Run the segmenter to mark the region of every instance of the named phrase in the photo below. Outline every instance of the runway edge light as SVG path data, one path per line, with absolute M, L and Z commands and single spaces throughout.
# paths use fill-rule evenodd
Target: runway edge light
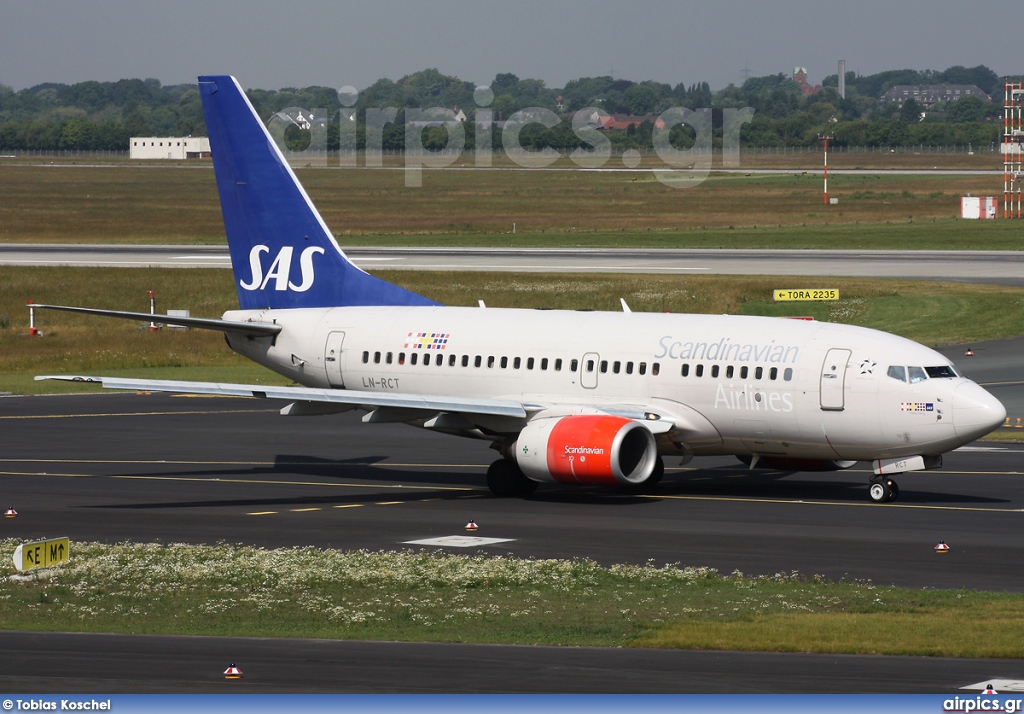
M 224 677 L 227 679 L 239 679 L 243 676 L 242 672 L 233 661 L 228 668 L 224 672 Z
M 945 542 L 940 540 L 938 544 L 934 548 L 935 552 L 940 554 L 949 552 L 950 548 Z
M 478 526 L 472 519 L 465 525 L 465 530 L 470 532 L 474 532 L 478 530 Z
M 4 514 L 6 518 L 13 518 L 17 516 L 17 514 L 16 510 L 12 507 L 11 507 L 6 510 Z

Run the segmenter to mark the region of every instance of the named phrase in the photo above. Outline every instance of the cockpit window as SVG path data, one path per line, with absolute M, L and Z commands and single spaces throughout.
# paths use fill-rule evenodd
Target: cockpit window
M 956 371 L 952 366 L 946 365 L 944 366 L 934 366 L 925 368 L 927 373 L 930 378 L 953 378 L 959 376 Z
M 915 366 L 909 366 L 908 369 L 910 383 L 915 383 L 926 380 L 928 376 L 923 367 Z
M 891 378 L 906 382 L 907 380 L 906 371 L 906 367 L 897 365 L 895 366 L 888 366 L 887 375 Z

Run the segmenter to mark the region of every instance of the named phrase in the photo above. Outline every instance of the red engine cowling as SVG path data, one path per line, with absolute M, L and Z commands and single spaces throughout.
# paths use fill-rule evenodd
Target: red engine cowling
M 515 458 L 525 476 L 537 481 L 601 485 L 636 485 L 644 483 L 654 472 L 657 458 L 657 451 L 653 433 L 639 422 L 621 417 L 606 415 L 574 415 L 570 416 L 533 419 L 522 431 L 514 447 Z

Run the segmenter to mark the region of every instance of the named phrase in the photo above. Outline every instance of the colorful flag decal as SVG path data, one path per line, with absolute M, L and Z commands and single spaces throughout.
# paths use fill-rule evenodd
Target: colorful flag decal
M 432 333 L 422 332 L 414 333 L 410 332 L 407 336 L 407 340 L 403 347 L 407 349 L 411 349 L 444 350 L 451 333 Z
M 901 402 L 901 411 L 908 412 L 930 412 L 934 411 L 934 403 L 905 402 Z

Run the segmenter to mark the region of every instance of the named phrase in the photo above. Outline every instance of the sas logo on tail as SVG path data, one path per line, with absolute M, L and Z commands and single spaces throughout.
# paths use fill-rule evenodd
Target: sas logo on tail
M 278 291 L 292 290 L 298 292 L 304 292 L 310 289 L 314 282 L 313 254 L 324 254 L 325 250 L 320 247 L 306 247 L 299 256 L 299 267 L 301 274 L 301 283 L 297 284 L 290 281 L 294 248 L 290 246 L 283 246 L 264 274 L 261 253 L 270 253 L 270 248 L 265 245 L 257 245 L 252 248 L 249 255 L 251 278 L 248 282 L 239 282 L 242 288 L 249 291 L 264 290 L 273 279 L 274 289 Z

